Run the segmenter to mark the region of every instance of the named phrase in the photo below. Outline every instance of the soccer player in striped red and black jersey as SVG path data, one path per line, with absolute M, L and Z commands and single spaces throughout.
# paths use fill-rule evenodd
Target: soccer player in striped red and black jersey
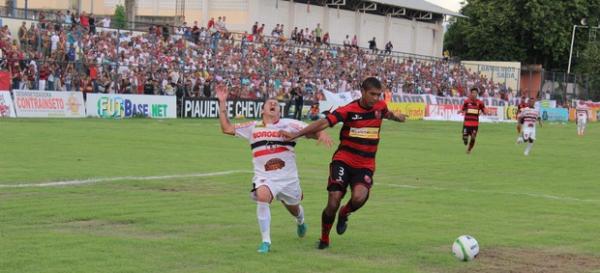
M 519 115 L 522 109 L 530 107 L 529 106 L 529 102 L 528 104 L 527 98 L 526 96 L 522 96 L 518 105 L 517 106 L 517 115 Z
M 479 92 L 477 88 L 471 88 L 469 97 L 464 102 L 462 109 L 460 112 L 464 114 L 463 135 L 463 141 L 466 146 L 468 143 L 467 154 L 470 154 L 474 146 L 478 130 L 479 122 L 479 115 L 485 112 L 485 106 L 483 102 L 477 98 Z
M 289 139 L 294 139 L 304 135 L 319 132 L 342 121 L 343 126 L 340 132 L 340 144 L 333 156 L 330 166 L 330 175 L 328 181 L 328 202 L 322 214 L 322 232 L 318 248 L 323 249 L 328 247 L 330 242 L 329 234 L 335 219 L 339 206 L 349 186 L 351 190 L 351 197 L 347 204 L 341 207 L 336 228 L 337 233 L 341 235 L 345 232 L 349 215 L 363 206 L 368 199 L 375 169 L 375 157 L 380 139 L 380 130 L 383 118 L 404 123 L 406 117 L 403 115 L 396 115 L 388 109 L 386 104 L 382 99 L 382 85 L 378 79 L 371 77 L 363 81 L 361 85 L 361 98 L 335 110 L 324 118 L 313 123 L 296 133 L 288 133 Z

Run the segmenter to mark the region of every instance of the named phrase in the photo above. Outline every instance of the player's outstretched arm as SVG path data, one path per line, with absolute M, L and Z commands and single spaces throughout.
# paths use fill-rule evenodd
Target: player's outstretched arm
M 228 117 L 227 108 L 227 101 L 228 91 L 226 86 L 220 83 L 216 88 L 217 97 L 219 101 L 219 118 L 221 129 L 224 134 L 235 135 L 235 128 L 230 122 Z
M 407 116 L 403 114 L 399 114 L 397 115 L 392 112 L 393 111 L 388 111 L 385 116 L 386 119 L 398 122 L 405 122 L 407 117 Z
M 316 136 L 316 134 L 322 131 L 328 127 L 329 127 L 329 122 L 325 119 L 320 119 L 316 121 L 308 125 L 308 126 L 301 130 L 295 133 L 291 133 L 286 131 L 280 131 L 280 133 L 284 135 L 286 139 L 290 141 L 298 138 L 303 136 L 307 136 L 312 134 Z

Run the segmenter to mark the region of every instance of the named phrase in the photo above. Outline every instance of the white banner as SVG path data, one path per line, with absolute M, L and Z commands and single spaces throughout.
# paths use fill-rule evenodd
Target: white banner
M 451 121 L 464 122 L 464 115 L 458 113 L 462 107 L 458 105 L 445 104 L 441 105 L 426 105 L 426 115 L 424 120 L 447 121 Z M 499 107 L 489 106 L 491 107 L 486 107 L 486 111 L 490 114 L 481 115 L 479 119 L 480 122 L 510 122 L 510 120 L 506 120 L 506 112 L 504 107 Z
M 0 118 L 3 117 L 16 117 L 15 108 L 9 91 L 0 91 Z
M 448 97 L 436 96 L 429 94 L 425 94 L 421 95 L 417 94 L 392 94 L 392 102 L 401 102 L 424 103 L 430 105 L 460 105 L 462 106 L 467 97 Z M 518 105 L 520 102 L 520 98 L 514 98 L 510 100 L 504 100 L 496 98 L 485 97 L 478 97 L 479 100 L 483 101 L 486 106 L 501 106 Z
M 81 118 L 85 117 L 85 110 L 82 92 L 69 92 L 47 91 L 14 90 L 14 103 L 16 107 L 16 113 L 18 117 L 37 117 L 46 118 L 50 117 L 73 118 Z
M 360 91 L 356 91 L 344 92 L 334 93 L 323 89 L 323 93 L 325 96 L 325 100 L 319 102 L 319 107 L 321 112 L 326 111 L 332 111 L 353 101 L 361 97 Z
M 117 94 L 104 94 L 88 93 L 86 103 L 87 115 L 93 117 L 114 118 L 148 117 L 153 118 L 176 118 L 176 96 L 133 95 Z

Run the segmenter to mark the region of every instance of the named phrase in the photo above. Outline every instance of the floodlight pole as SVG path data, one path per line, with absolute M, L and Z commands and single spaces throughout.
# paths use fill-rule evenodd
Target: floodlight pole
M 572 38 L 571 42 L 569 58 L 569 62 L 568 67 L 567 74 L 571 74 L 570 73 L 572 58 L 572 54 L 574 45 L 575 33 L 577 27 L 584 28 L 600 29 L 600 26 L 596 27 L 592 27 L 581 25 L 573 25 Z
M 573 46 L 574 44 L 575 33 L 577 25 L 573 25 L 572 36 L 570 48 L 569 60 L 567 74 L 570 74 L 571 65 L 572 57 Z

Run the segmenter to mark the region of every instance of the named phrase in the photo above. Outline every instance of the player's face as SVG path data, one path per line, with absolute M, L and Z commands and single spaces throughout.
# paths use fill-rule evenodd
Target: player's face
M 475 100 L 477 98 L 478 92 L 474 90 L 470 92 L 470 99 Z
M 263 106 L 263 116 L 266 116 L 270 118 L 276 118 L 280 117 L 280 108 L 279 103 L 275 100 L 269 99 L 271 100 L 267 100 Z
M 534 108 L 535 106 L 535 99 L 530 99 L 529 102 L 529 106 L 530 108 Z
M 382 91 L 381 89 L 372 88 L 367 90 L 362 90 L 362 97 L 361 99 L 364 106 L 368 107 L 372 107 L 381 99 Z

